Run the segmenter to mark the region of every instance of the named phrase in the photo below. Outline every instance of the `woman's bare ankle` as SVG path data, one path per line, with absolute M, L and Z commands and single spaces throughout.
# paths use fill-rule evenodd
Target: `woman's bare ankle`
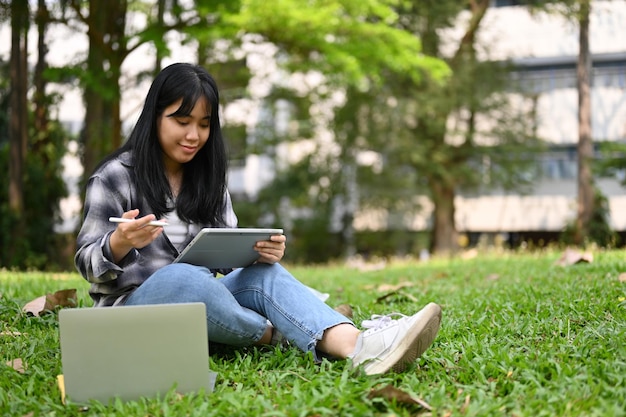
M 318 349 L 334 357 L 344 359 L 354 351 L 359 333 L 361 332 L 351 324 L 343 323 L 330 328 L 325 331 L 321 341 L 317 345 Z

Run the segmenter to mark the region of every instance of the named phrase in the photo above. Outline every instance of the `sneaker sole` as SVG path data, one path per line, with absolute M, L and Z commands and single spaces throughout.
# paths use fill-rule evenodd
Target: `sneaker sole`
M 434 341 L 439 330 L 442 316 L 442 311 L 440 306 L 434 303 L 429 303 L 422 311 L 424 316 L 412 326 L 408 331 L 408 337 L 405 338 L 405 342 L 399 345 L 397 349 L 389 354 L 384 360 L 377 362 L 372 362 L 364 366 L 364 370 L 367 375 L 372 375 L 385 373 L 392 369 L 396 372 L 401 372 L 405 370 L 408 364 L 412 363 L 424 353 L 431 345 Z

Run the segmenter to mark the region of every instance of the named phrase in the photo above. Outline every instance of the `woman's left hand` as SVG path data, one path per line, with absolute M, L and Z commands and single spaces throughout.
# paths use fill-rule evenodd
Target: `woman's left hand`
M 255 249 L 259 254 L 260 256 L 257 262 L 272 264 L 279 262 L 283 257 L 285 252 L 286 244 L 286 235 L 272 235 L 269 240 L 256 242 Z

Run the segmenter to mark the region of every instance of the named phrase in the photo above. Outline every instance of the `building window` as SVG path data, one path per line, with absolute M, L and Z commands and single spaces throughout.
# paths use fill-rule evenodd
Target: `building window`
M 528 92 L 536 94 L 561 89 L 577 89 L 577 77 L 575 65 L 569 68 L 561 67 L 545 68 L 547 67 L 537 68 L 529 67 L 513 72 L 512 77 L 513 81 L 518 83 L 522 90 Z M 622 65 L 602 66 L 594 67 L 591 76 L 591 82 L 593 87 L 615 88 L 625 89 L 626 79 L 626 65 Z
M 491 3 L 491 7 L 502 7 L 515 6 L 524 5 L 524 1 L 514 0 L 492 0 Z

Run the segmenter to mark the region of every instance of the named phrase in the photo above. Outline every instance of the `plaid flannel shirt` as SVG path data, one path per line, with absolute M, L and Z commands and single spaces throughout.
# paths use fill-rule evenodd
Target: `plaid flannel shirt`
M 133 249 L 118 263 L 113 262 L 109 242 L 110 237 L 117 225 L 108 221 L 109 217 L 119 217 L 123 213 L 132 209 L 140 209 L 140 217 L 153 212 L 144 199 L 140 199 L 134 186 L 131 153 L 127 151 L 98 169 L 89 179 L 87 184 L 82 225 L 77 238 L 77 251 L 75 257 L 75 263 L 79 272 L 91 285 L 89 292 L 96 306 L 108 306 L 120 304 L 151 275 L 160 268 L 173 262 L 179 252 L 169 240 L 165 232 L 158 236 L 152 243 L 141 249 Z M 224 227 L 237 227 L 237 221 L 230 197 L 227 191 L 224 209 Z M 192 240 L 200 229 L 209 225 L 190 224 L 189 231 L 185 244 Z M 214 270 L 213 273 L 227 274 L 231 270 Z

